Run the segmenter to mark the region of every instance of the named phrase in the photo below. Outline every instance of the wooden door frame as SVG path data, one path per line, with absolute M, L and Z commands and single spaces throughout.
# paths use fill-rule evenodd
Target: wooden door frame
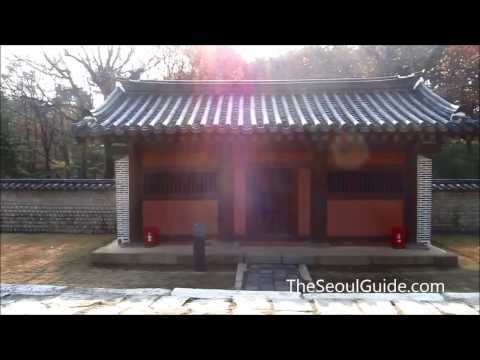
M 246 168 L 246 212 L 245 216 L 246 226 L 245 230 L 246 234 L 246 240 L 250 239 L 252 240 L 259 239 L 268 241 L 283 240 L 287 241 L 299 239 L 298 220 L 298 168 L 280 164 L 249 164 Z M 279 234 L 264 234 L 252 231 L 251 220 L 253 214 L 252 209 L 252 192 L 250 188 L 250 184 L 252 172 L 256 170 L 267 170 L 269 169 L 283 169 L 291 171 L 292 175 L 293 187 L 291 194 L 292 198 L 291 200 L 292 205 L 289 212 L 289 223 L 291 228 L 291 232 L 285 235 Z

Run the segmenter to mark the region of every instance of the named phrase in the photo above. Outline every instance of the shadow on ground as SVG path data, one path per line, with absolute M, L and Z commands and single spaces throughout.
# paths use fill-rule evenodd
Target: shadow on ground
M 95 249 L 105 245 L 112 241 L 112 235 L 35 234 L 1 234 L 1 283 L 23 283 L 65 285 L 87 287 L 136 288 L 148 287 L 171 288 L 179 287 L 233 289 L 235 274 L 235 268 L 210 268 L 206 273 L 199 273 L 180 267 L 101 267 L 90 265 L 89 255 Z M 462 292 L 479 291 L 478 261 L 475 265 L 475 258 L 470 257 L 460 262 L 461 268 L 443 269 L 429 267 L 361 268 L 310 268 L 313 280 L 322 279 L 326 281 L 339 282 L 353 281 L 357 278 L 377 281 L 398 279 L 407 283 L 416 282 L 444 282 L 446 291 L 457 291 Z
M 36 234 L 1 234 L 1 283 L 23 283 L 65 285 L 84 287 L 135 288 L 149 287 L 170 288 L 178 287 L 217 288 L 232 289 L 234 284 L 235 269 L 229 268 L 210 268 L 206 273 L 199 273 L 179 268 L 137 267 L 100 267 L 91 265 L 89 261 L 90 253 L 95 249 L 112 241 L 112 235 Z

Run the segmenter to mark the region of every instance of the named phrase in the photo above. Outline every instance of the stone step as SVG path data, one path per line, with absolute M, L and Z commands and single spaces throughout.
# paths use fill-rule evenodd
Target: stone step
M 299 281 L 311 281 L 311 277 L 305 264 L 283 264 L 261 263 L 240 263 L 237 267 L 237 272 L 235 288 L 254 291 L 290 291 L 290 283 L 286 280 L 293 279 L 299 279 Z

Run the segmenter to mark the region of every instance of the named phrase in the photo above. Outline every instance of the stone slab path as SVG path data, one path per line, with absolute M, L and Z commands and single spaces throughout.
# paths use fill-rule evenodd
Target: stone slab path
M 290 264 L 248 264 L 243 276 L 243 284 L 242 289 L 247 290 L 289 291 L 290 287 L 286 279 L 301 279 L 301 276 L 299 272 L 298 265 Z
M 0 284 L 0 311 L 1 315 L 18 314 L 94 314 L 98 315 L 117 314 L 155 314 L 159 315 L 188 314 L 259 314 L 280 315 L 295 314 L 299 315 L 360 314 L 450 314 L 479 315 L 479 293 L 457 293 L 389 294 L 381 293 L 367 294 L 363 293 L 337 294 L 314 293 L 306 294 L 283 291 L 254 291 L 178 288 L 172 289 L 119 289 L 97 288 L 75 288 L 45 285 L 13 284 Z

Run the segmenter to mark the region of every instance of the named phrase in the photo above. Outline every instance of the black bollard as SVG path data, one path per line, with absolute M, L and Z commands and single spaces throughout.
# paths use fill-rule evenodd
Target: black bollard
M 205 250 L 205 246 L 206 228 L 204 224 L 193 224 L 193 238 L 194 242 L 193 247 L 193 257 L 194 271 L 206 271 Z

